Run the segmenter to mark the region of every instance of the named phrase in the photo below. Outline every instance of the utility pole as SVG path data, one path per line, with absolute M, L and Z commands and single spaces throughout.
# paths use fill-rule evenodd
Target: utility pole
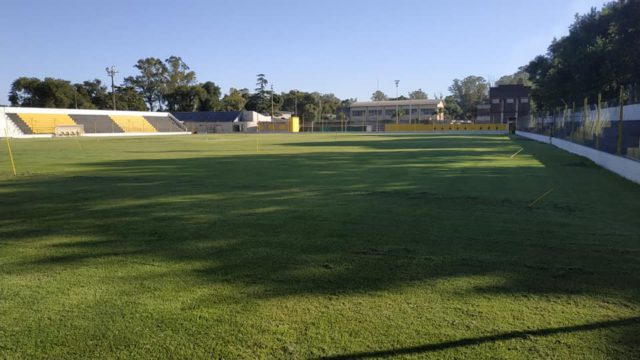
M 273 97 L 273 93 L 274 89 L 272 84 L 271 87 L 271 117 L 275 116 L 274 115 L 274 106 Z
M 74 91 L 74 99 L 75 109 L 78 109 L 77 102 L 77 90 L 76 86 L 73 87 Z
M 111 78 L 112 97 L 113 103 L 113 110 L 116 110 L 116 102 L 115 91 L 114 78 L 115 76 L 118 72 L 115 67 L 116 66 L 110 66 L 112 67 L 107 67 L 106 70 L 107 73 Z
M 396 123 L 399 124 L 399 105 L 397 101 L 398 101 L 398 88 L 400 80 L 395 80 L 396 92 L 396 119 L 397 119 Z

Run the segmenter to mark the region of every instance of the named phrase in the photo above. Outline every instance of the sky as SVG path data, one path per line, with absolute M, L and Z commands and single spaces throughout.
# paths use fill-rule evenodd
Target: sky
M 97 78 L 110 83 L 104 68 L 113 65 L 118 69 L 116 84 L 137 71 L 133 66 L 138 59 L 149 57 L 167 58 L 172 55 L 180 56 L 196 73 L 198 81 L 213 81 L 227 93 L 230 87 L 255 89 L 256 74 L 264 73 L 277 93 L 294 89 L 334 94 L 340 98 L 368 99 L 377 88 L 391 96 L 396 94 L 395 79 L 399 80 L 399 95 L 420 88 L 429 94 L 446 95 L 453 79 L 477 74 L 495 82 L 500 76 L 513 73 L 536 56 L 544 53 L 553 38 L 566 35 L 575 15 L 603 5 L 604 0 L 360 0 L 324 0 L 320 1 L 288 0 L 217 0 L 147 1 L 125 0 L 0 0 L 3 15 L 0 28 L 0 104 L 8 104 L 8 94 L 12 81 L 21 76 L 60 78 L 76 82 Z

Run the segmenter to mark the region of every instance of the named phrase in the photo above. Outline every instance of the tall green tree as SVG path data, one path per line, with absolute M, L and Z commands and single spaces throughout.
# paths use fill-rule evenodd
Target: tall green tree
M 41 80 L 34 77 L 19 77 L 12 83 L 9 95 L 9 100 L 12 106 L 36 107 L 40 105 L 40 100 L 41 94 L 40 92 Z
M 28 106 L 50 108 L 73 108 L 77 104 L 85 108 L 95 108 L 87 94 L 82 91 L 78 91 L 82 87 L 76 85 L 72 85 L 70 81 L 48 77 L 43 80 L 36 78 L 20 77 L 13 82 L 10 90 L 9 99 L 10 103 L 14 106 Z
M 150 110 L 162 110 L 164 103 L 163 97 L 166 92 L 168 69 L 161 59 L 150 57 L 149 58 L 141 59 L 133 66 L 141 73 L 137 75 L 125 78 L 125 86 L 129 86 L 133 87 L 140 92 Z
M 480 103 L 488 98 L 488 93 L 489 87 L 487 82 L 483 77 L 477 76 L 469 76 L 461 80 L 454 79 L 453 83 L 449 88 L 451 94 L 458 105 L 462 110 L 462 116 L 466 119 L 470 119 L 475 117 L 477 111 L 476 106 Z
M 444 98 L 445 114 L 446 118 L 454 120 L 464 119 L 464 113 L 462 109 L 459 105 L 455 97 L 451 95 Z
M 619 0 L 610 2 L 600 10 L 593 8 L 588 13 L 576 16 L 574 23 L 570 26 L 568 35 L 552 41 L 546 54 L 538 56 L 522 69 L 528 73 L 533 84 L 532 97 L 538 109 L 550 110 L 572 102 L 581 103 L 583 98 L 588 97 L 593 103 L 600 92 L 605 99 L 617 97 L 620 87 L 636 87 L 640 80 L 640 15 L 640 0 Z
M 164 61 L 167 69 L 164 93 L 170 93 L 179 87 L 190 86 L 196 84 L 196 76 L 195 72 L 190 70 L 189 66 L 183 61 L 181 57 L 175 56 L 171 56 Z
M 192 112 L 197 110 L 201 103 L 205 102 L 207 99 L 207 93 L 204 88 L 198 85 L 182 85 L 177 87 L 170 93 L 166 94 L 167 108 L 168 111 L 173 111 Z
M 242 91 L 237 89 L 231 88 L 228 94 L 223 97 L 221 102 L 221 106 L 222 110 L 227 111 L 239 111 L 244 109 L 247 101 Z
M 137 90 L 132 87 L 123 86 L 125 87 L 119 87 L 116 91 L 116 101 L 118 110 L 139 111 L 146 111 L 148 110 L 146 105 L 144 99 L 140 93 L 136 91 Z M 111 109 L 112 104 L 108 101 L 106 103 L 102 109 Z M 108 99 L 111 99 L 111 95 L 110 93 L 106 95 Z
M 111 99 L 109 96 L 108 90 L 106 86 L 102 84 L 102 81 L 98 79 L 88 80 L 80 84 L 73 84 L 76 88 L 77 93 L 82 95 L 80 99 L 87 99 L 88 103 L 80 103 L 78 108 L 89 108 L 106 109 L 112 107 Z
M 264 74 L 257 74 L 256 77 L 256 84 L 255 93 L 250 95 L 245 106 L 247 110 L 255 111 L 261 113 L 266 114 L 270 112 L 271 108 L 271 94 L 268 88 L 269 82 Z
M 207 81 L 199 86 L 205 91 L 206 96 L 203 100 L 202 98 L 198 107 L 198 111 L 216 111 L 221 109 L 222 105 L 220 99 L 221 95 L 221 91 L 220 87 L 213 82 Z
M 505 85 L 519 85 L 530 86 L 533 84 L 529 79 L 529 73 L 521 69 L 514 74 L 502 76 L 495 84 L 496 86 Z

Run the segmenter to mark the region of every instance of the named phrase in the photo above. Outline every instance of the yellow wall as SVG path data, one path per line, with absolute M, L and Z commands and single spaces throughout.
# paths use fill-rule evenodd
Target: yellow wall
M 299 117 L 293 117 L 287 121 L 279 120 L 271 122 L 258 122 L 258 130 L 261 132 L 299 132 L 300 127 L 299 122 Z
M 425 124 L 385 124 L 385 131 L 390 132 L 430 132 L 453 131 L 507 131 L 507 124 L 462 124 L 458 125 L 442 124 L 429 125 Z
M 17 115 L 30 127 L 34 134 L 54 134 L 56 126 L 65 125 L 77 125 L 75 121 L 69 116 L 65 114 L 41 114 L 19 113 Z
M 108 116 L 125 132 L 157 132 L 155 128 L 142 116 L 135 116 L 113 115 Z

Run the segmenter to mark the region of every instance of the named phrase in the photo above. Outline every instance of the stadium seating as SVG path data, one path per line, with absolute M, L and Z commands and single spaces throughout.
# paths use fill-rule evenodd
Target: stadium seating
M 72 117 L 78 124 L 83 125 L 86 133 L 124 133 L 123 129 L 114 122 L 109 116 L 105 115 L 72 115 Z
M 61 125 L 74 125 L 76 124 L 69 115 L 63 114 L 53 114 L 31 113 L 18 113 L 17 116 L 31 129 L 31 133 L 36 134 L 51 134 L 55 132 L 55 127 Z
M 157 132 L 157 130 L 142 116 L 111 115 L 109 117 L 125 132 L 138 132 L 142 133 L 147 132 Z
M 185 127 L 168 113 L 134 112 L 119 112 L 96 110 L 77 110 L 41 109 L 19 108 L 3 108 L 6 119 L 14 124 L 18 131 L 25 135 L 51 135 L 56 134 L 56 128 L 67 126 L 81 126 L 83 134 L 160 133 L 186 133 Z
M 178 132 L 185 131 L 179 124 L 168 116 L 143 116 L 158 132 Z

